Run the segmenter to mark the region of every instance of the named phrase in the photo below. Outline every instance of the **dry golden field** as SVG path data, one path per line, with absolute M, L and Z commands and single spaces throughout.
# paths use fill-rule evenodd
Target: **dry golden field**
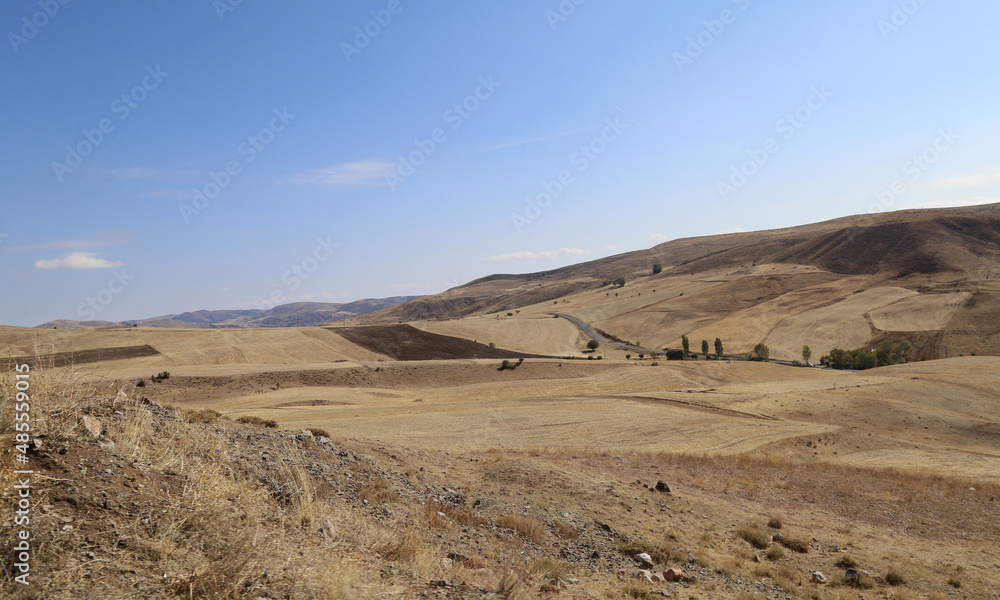
M 921 362 L 854 373 L 746 362 L 626 360 L 622 351 L 599 348 L 600 359 L 530 358 L 513 370 L 499 370 L 499 359 L 397 361 L 343 340 L 332 328 L 214 331 L 128 329 L 74 332 L 2 328 L 0 337 L 5 357 L 37 356 L 36 376 L 47 401 L 39 405 L 52 446 L 35 457 L 47 468 L 41 556 L 45 598 L 542 598 L 556 581 L 560 597 L 592 599 L 673 597 L 866 599 L 996 598 L 1000 574 L 995 542 L 1000 534 L 1000 415 L 1000 358 L 970 357 Z M 415 324 L 426 331 L 467 338 L 517 351 L 581 356 L 585 338 L 567 321 L 543 314 L 540 307 L 497 318 Z M 633 579 L 637 552 L 650 553 L 658 569 L 682 568 L 686 581 L 651 584 Z M 868 307 L 889 307 L 918 297 L 887 288 L 842 300 Z M 144 345 L 159 354 L 106 360 L 91 351 Z M 80 353 L 87 361 L 46 367 L 46 352 Z M 820 328 L 804 292 L 794 303 L 807 327 Z M 84 413 L 100 419 L 106 430 L 95 439 L 81 426 Z M 850 582 L 843 573 L 852 560 L 869 574 Z M 301 437 L 302 429 L 329 437 L 328 446 Z M 905 312 L 883 311 L 878 319 L 906 319 Z M 785 542 L 749 543 L 780 532 Z M 651 489 L 660 479 L 670 485 L 670 494 Z M 811 572 L 823 571 L 828 583 L 813 583 Z M 162 382 L 149 379 L 163 370 L 171 376 Z

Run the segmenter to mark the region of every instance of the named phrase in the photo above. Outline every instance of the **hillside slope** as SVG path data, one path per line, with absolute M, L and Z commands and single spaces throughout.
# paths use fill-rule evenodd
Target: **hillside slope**
M 761 340 L 773 346 L 772 357 L 794 359 L 804 343 L 824 354 L 834 347 L 859 348 L 885 339 L 906 340 L 919 349 L 913 358 L 935 358 L 974 353 L 1000 354 L 1000 254 L 1000 204 L 956 209 L 919 210 L 849 217 L 799 227 L 675 240 L 654 247 L 539 273 L 488 276 L 451 290 L 349 320 L 352 325 L 446 320 L 467 318 L 508 319 L 507 312 L 516 311 L 515 319 L 544 317 L 559 312 L 573 315 L 620 338 L 647 341 L 645 347 L 679 346 L 681 334 L 688 334 L 697 346 L 701 339 L 723 338 L 729 351 L 744 352 Z M 490 337 L 484 325 L 465 321 L 462 330 L 481 340 Z M 604 283 L 623 276 L 628 283 L 621 289 Z M 652 265 L 663 264 L 663 272 L 653 276 Z

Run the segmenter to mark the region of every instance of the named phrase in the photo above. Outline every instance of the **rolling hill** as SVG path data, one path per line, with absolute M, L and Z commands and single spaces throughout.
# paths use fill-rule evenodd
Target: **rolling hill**
M 465 335 L 486 340 L 485 319 L 547 319 L 558 313 L 570 314 L 622 339 L 645 340 L 648 348 L 678 347 L 684 333 L 695 342 L 722 337 L 729 352 L 746 352 L 761 340 L 772 347 L 772 357 L 794 359 L 805 343 L 824 354 L 834 347 L 858 349 L 885 339 L 909 341 L 917 350 L 914 357 L 927 359 L 972 354 L 1000 354 L 1000 218 L 1000 204 L 950 209 L 916 210 L 848 217 L 806 226 L 674 240 L 654 247 L 539 273 L 491 275 L 438 294 L 351 319 L 352 325 L 410 322 L 420 328 L 433 321 L 435 333 L 450 334 L 448 322 Z M 627 279 L 624 288 L 608 284 L 619 276 Z M 662 264 L 662 273 L 652 275 L 653 264 Z
M 243 328 L 308 326 L 337 321 L 398 305 L 419 298 L 418 296 L 400 296 L 380 299 L 365 299 L 343 304 L 330 303 L 299 302 L 280 305 L 268 310 L 256 309 L 234 310 L 200 310 L 165 316 L 121 322 L 56 320 L 37 326 L 41 328 L 84 329 L 129 326 L 181 328 Z

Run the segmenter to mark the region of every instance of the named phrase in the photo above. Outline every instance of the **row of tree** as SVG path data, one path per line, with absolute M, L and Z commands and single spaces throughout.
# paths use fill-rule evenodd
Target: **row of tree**
M 820 364 L 836 369 L 864 370 L 877 367 L 904 363 L 908 362 L 913 346 L 905 340 L 897 344 L 889 340 L 883 340 L 872 350 L 855 350 L 851 351 L 839 349 L 832 350 L 829 355 L 821 357 Z

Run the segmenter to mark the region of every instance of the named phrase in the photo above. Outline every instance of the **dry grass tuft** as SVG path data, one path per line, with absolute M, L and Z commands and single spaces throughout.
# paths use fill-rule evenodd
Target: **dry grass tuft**
M 849 555 L 845 554 L 840 557 L 837 560 L 834 564 L 836 566 L 844 569 L 857 568 L 858 564 L 856 560 Z
M 243 416 L 236 419 L 236 422 L 244 424 L 257 426 L 275 429 L 279 427 L 276 421 L 268 419 L 266 420 L 256 416 Z
M 575 540 L 580 538 L 581 536 L 580 532 L 575 528 L 559 521 L 556 521 L 553 526 L 554 531 L 557 536 L 563 539 L 570 540 Z
M 765 531 L 761 529 L 756 525 L 748 524 L 737 529 L 736 533 L 738 537 L 742 538 L 756 548 L 761 549 L 765 549 L 769 547 L 771 542 L 771 536 Z
M 768 520 L 767 526 L 774 529 L 780 529 L 783 527 L 783 523 L 782 519 L 778 516 L 773 516 Z
M 885 577 L 886 583 L 891 586 L 900 586 L 906 584 L 906 577 L 902 572 L 892 566 L 888 571 Z
M 545 533 L 545 527 L 540 521 L 534 518 L 517 515 L 506 515 L 498 518 L 498 524 L 502 527 L 513 530 L 523 537 L 537 544 L 543 541 Z

